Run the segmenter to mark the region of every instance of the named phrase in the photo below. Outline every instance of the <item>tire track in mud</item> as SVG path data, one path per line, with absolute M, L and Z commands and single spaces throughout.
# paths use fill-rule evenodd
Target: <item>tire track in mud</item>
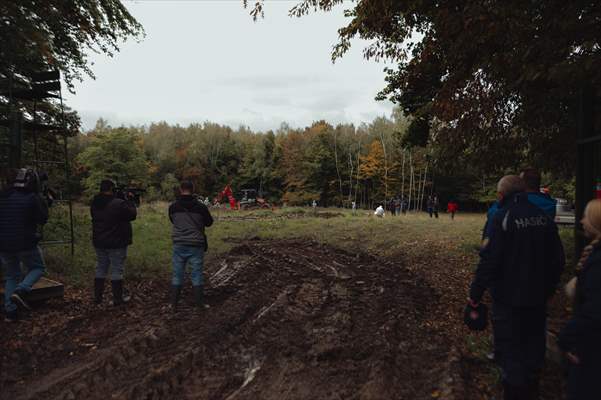
M 41 367 L 38 376 L 12 376 L 10 382 L 22 382 L 9 386 L 10 399 L 258 399 L 388 399 L 427 399 L 436 388 L 449 351 L 441 337 L 427 328 L 429 311 L 437 300 L 436 294 L 418 277 L 399 264 L 377 259 L 365 254 L 355 254 L 304 240 L 249 241 L 233 249 L 221 263 L 207 268 L 207 300 L 211 307 L 200 311 L 185 305 L 174 314 L 164 307 L 164 296 L 155 295 L 167 291 L 166 283 L 153 283 L 138 296 L 137 304 L 126 310 L 104 310 L 105 317 L 94 321 L 92 308 L 82 319 L 91 321 L 78 334 L 101 344 L 94 352 L 77 355 L 72 361 Z M 133 317 L 111 316 L 111 312 L 124 314 L 131 313 Z M 107 336 L 107 326 L 113 326 L 115 333 Z M 96 331 L 102 332 L 103 338 L 93 338 Z

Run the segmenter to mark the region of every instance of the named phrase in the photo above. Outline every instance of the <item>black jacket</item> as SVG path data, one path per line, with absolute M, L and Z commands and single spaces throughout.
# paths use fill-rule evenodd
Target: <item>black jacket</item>
M 93 243 L 95 247 L 109 249 L 125 247 L 132 244 L 132 230 L 131 221 L 135 220 L 137 215 L 136 207 L 133 202 L 120 199 L 112 195 L 99 194 L 94 197 L 91 205 L 91 209 L 93 237 Z
M 41 237 L 37 232 L 37 225 L 42 225 L 46 223 L 48 219 L 48 209 L 46 203 L 38 194 L 18 189 L 9 189 L 4 191 L 0 192 L 0 251 L 7 252 L 14 252 L 30 250 L 37 245 Z
M 183 245 L 201 247 L 207 248 L 208 243 L 204 232 L 204 228 L 213 225 L 213 219 L 207 207 L 203 204 L 199 202 L 191 195 L 182 195 L 174 202 L 169 206 L 169 218 L 173 225 L 172 236 L 173 243 Z
M 545 306 L 547 301 L 555 291 L 565 264 L 564 250 L 554 221 L 542 210 L 528 201 L 527 194 L 522 193 L 511 196 L 501 203 L 501 208 L 494 216 L 491 222 L 490 233 L 487 243 L 480 253 L 480 260 L 470 292 L 470 297 L 476 301 L 480 301 L 485 290 L 489 287 L 493 299 L 507 305 L 518 307 L 530 307 Z
M 587 364 L 591 362 L 601 365 L 601 244 L 599 244 L 590 255 L 578 277 L 574 302 L 574 311 L 572 317 L 559 335 L 559 345 L 563 350 L 573 352 Z

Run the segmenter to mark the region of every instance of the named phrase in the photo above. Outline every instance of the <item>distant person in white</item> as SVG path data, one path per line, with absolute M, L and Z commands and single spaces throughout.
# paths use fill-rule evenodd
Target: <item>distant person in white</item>
M 374 215 L 381 218 L 384 217 L 385 213 L 385 211 L 382 205 L 379 205 L 376 209 L 374 213 Z

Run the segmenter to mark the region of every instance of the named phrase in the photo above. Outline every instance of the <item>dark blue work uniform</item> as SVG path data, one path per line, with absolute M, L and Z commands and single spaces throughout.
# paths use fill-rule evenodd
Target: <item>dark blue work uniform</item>
M 526 194 L 529 202 L 543 210 L 554 222 L 556 214 L 556 209 L 557 201 L 546 193 L 538 192 L 528 192 L 524 194 Z M 487 211 L 487 220 L 484 226 L 483 231 L 483 240 L 489 236 L 488 230 L 489 224 L 493 217 L 500 208 L 499 202 L 495 201 L 489 208 Z
M 574 313 L 571 319 L 560 333 L 558 343 L 561 348 L 576 355 L 581 362 L 577 365 L 571 365 L 569 370 L 568 387 L 569 400 L 596 400 L 601 398 L 601 244 L 598 244 L 588 258 L 578 276 L 574 306 Z
M 530 202 L 526 193 L 521 193 L 510 196 L 502 201 L 499 208 L 490 221 L 488 242 L 480 253 L 480 260 L 470 291 L 470 298 L 479 303 L 486 289 L 490 289 L 493 300 L 493 329 L 495 341 L 495 349 L 498 353 L 506 390 L 513 388 L 523 391 L 536 391 L 538 386 L 538 373 L 544 362 L 546 334 L 546 303 L 556 290 L 565 262 L 563 247 L 554 221 L 541 209 Z

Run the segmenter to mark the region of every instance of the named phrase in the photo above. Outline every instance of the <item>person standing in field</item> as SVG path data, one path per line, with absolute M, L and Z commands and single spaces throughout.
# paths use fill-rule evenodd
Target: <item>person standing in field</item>
M 401 199 L 397 196 L 394 200 L 394 212 L 396 216 L 400 216 L 401 212 Z
M 184 279 L 186 264 L 190 263 L 192 270 L 191 276 L 195 306 L 199 307 L 204 306 L 204 287 L 203 270 L 204 254 L 208 248 L 208 242 L 205 233 L 205 228 L 213 225 L 213 219 L 207 207 L 201 203 L 193 196 L 194 186 L 191 181 L 185 180 L 180 183 L 180 193 L 177 199 L 169 206 L 169 218 L 172 224 L 172 232 L 173 250 L 172 259 L 173 269 L 170 302 L 175 311 L 180 299 Z
M 90 209 L 92 220 L 92 239 L 97 257 L 96 272 L 94 282 L 94 302 L 98 304 L 102 303 L 106 278 L 110 268 L 113 305 L 120 305 L 129 301 L 130 297 L 124 289 L 123 284 L 124 268 L 128 246 L 132 244 L 132 227 L 131 222 L 137 218 L 137 211 L 131 193 L 128 193 L 126 199 L 117 198 L 114 193 L 115 185 L 113 181 L 106 179 L 100 183 L 100 193 L 93 198 Z
M 458 211 L 458 204 L 456 201 L 452 200 L 451 199 L 448 203 L 447 208 L 447 212 L 451 214 L 451 219 L 454 220 L 455 213 Z
M 428 197 L 427 204 L 427 210 L 431 219 L 434 215 L 436 219 L 437 217 L 438 219 L 438 215 L 439 201 L 437 195 L 431 195 Z
M 574 301 L 574 309 L 573 316 L 559 334 L 558 346 L 566 352 L 566 357 L 569 363 L 568 384 L 568 400 L 586 400 L 599 398 L 601 394 L 601 248 L 601 199 L 596 199 L 589 202 L 585 210 L 582 225 L 586 235 L 591 239 L 591 243 L 584 249 L 577 266 L 577 275 L 575 288 L 567 292 Z
M 8 180 L 8 187 L 0 192 L 0 261 L 5 281 L 4 298 L 5 322 L 16 322 L 18 318 L 18 308 L 31 309 L 26 298 L 33 286 L 43 275 L 45 271 L 45 265 L 41 249 L 38 245 L 40 238 L 37 231 L 38 225 L 44 225 L 48 220 L 48 207 L 45 201 L 38 193 L 34 186 L 37 180 L 33 175 L 33 171 L 22 169 L 16 171 L 11 171 Z M 21 263 L 26 270 L 25 277 L 21 268 Z
M 401 210 L 403 214 L 406 214 L 408 209 L 409 204 L 407 198 L 404 196 L 402 196 L 401 201 Z
M 480 253 L 480 260 L 470 289 L 468 302 L 473 307 L 478 307 L 486 290 L 490 290 L 493 301 L 492 308 L 492 319 L 496 359 L 502 370 L 504 393 L 504 399 L 520 400 L 538 399 L 540 372 L 544 362 L 546 347 L 546 306 L 555 291 L 565 264 L 564 250 L 555 223 L 541 209 L 530 203 L 524 191 L 525 187 L 523 180 L 514 174 L 502 177 L 497 186 L 500 200 L 499 209 L 491 221 L 490 234 Z

